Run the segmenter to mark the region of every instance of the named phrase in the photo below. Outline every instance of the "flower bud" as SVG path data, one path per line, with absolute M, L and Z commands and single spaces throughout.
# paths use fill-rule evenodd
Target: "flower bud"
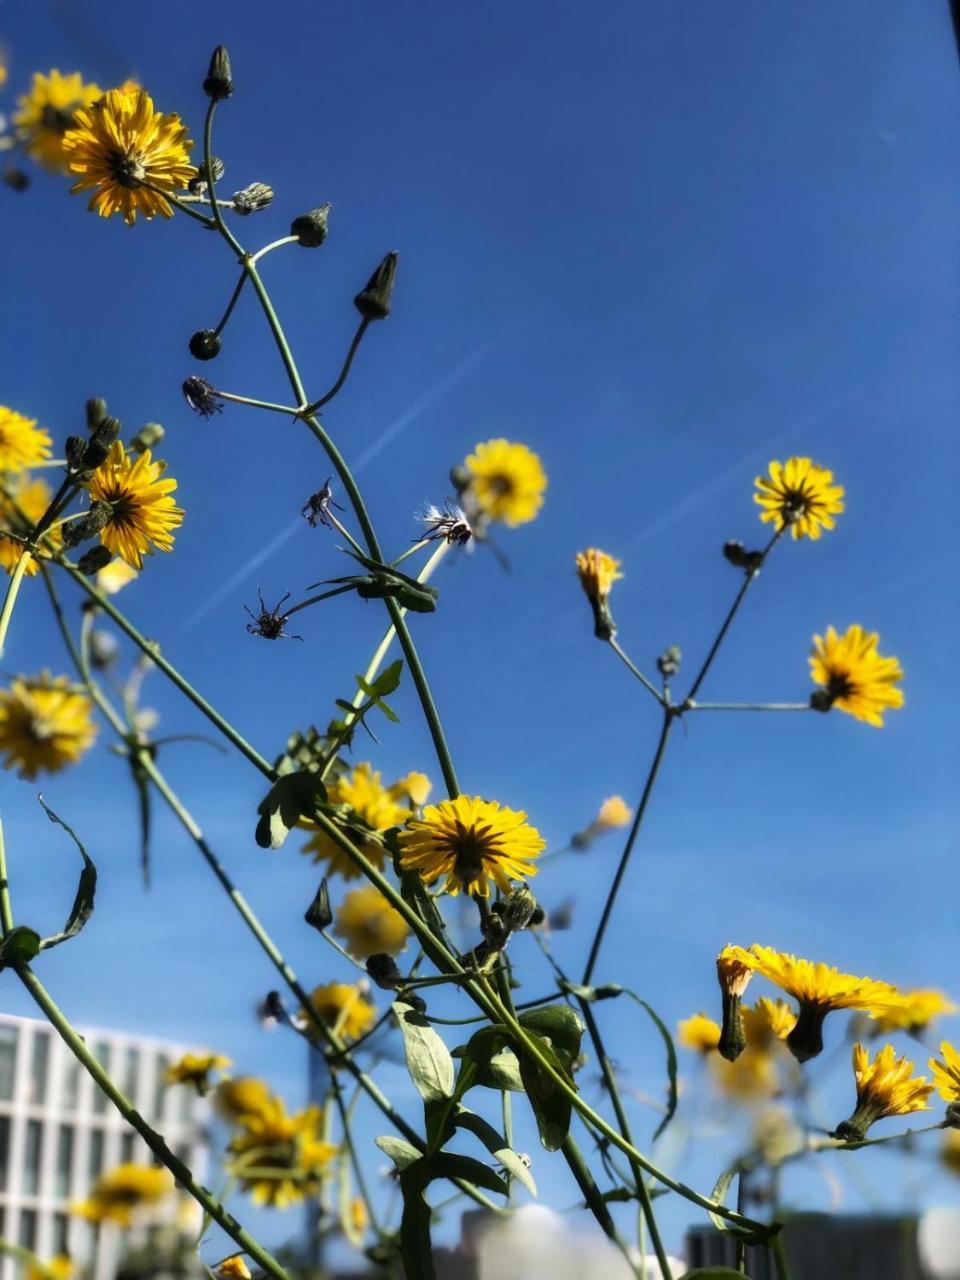
M 449 475 L 452 484 L 459 494 L 469 488 L 471 481 L 471 475 L 468 469 L 462 464 L 458 464 L 451 468 Z
M 77 566 L 80 572 L 87 576 L 92 576 L 112 561 L 114 555 L 106 546 L 99 544 L 85 552 L 78 562 Z
M 384 990 L 395 990 L 401 980 L 400 971 L 393 957 L 385 953 L 377 953 L 368 957 L 365 963 L 367 973 L 376 986 Z
M 332 923 L 333 915 L 330 906 L 327 881 L 324 877 L 313 900 L 306 912 L 304 918 L 309 925 L 319 931 L 326 929 Z
M 83 461 L 84 468 L 92 470 L 100 466 L 106 459 L 112 446 L 120 436 L 121 424 L 117 418 L 109 416 L 104 416 L 93 430 L 90 441 L 84 452 Z
M 26 172 L 14 166 L 8 166 L 4 168 L 2 176 L 4 184 L 12 190 L 19 193 L 27 190 L 30 184 L 30 177 Z
M 65 443 L 65 456 L 70 470 L 78 470 L 83 466 L 85 454 L 89 443 L 87 439 L 77 436 L 68 436 Z
M 153 449 L 163 440 L 165 433 L 163 426 L 157 423 L 146 423 L 130 442 L 130 450 L 139 454 Z
M 953 1101 L 947 1105 L 944 1121 L 944 1126 L 948 1128 L 960 1128 L 960 1102 Z
M 680 669 L 682 653 L 679 645 L 671 645 L 657 658 L 657 667 L 664 680 L 668 680 L 679 673 Z
M 818 712 L 825 713 L 830 711 L 835 700 L 834 696 L 827 688 L 818 688 L 810 696 L 809 704 L 811 708 Z
M 214 101 L 219 101 L 231 97 L 234 91 L 234 84 L 232 78 L 232 70 L 228 51 L 224 45 L 218 45 L 212 55 L 207 75 L 203 82 L 204 92 Z
M 107 404 L 105 399 L 98 397 L 87 399 L 86 406 L 86 418 L 88 430 L 92 432 L 107 415 Z
M 722 1007 L 723 1013 L 721 1037 L 718 1046 L 719 1054 L 730 1062 L 735 1061 L 747 1046 L 741 1008 L 742 997 L 752 977 L 752 971 L 738 956 L 735 949 L 729 946 L 723 948 L 716 961 L 717 975 L 722 994 Z
M 115 661 L 119 652 L 119 644 L 113 635 L 108 632 L 95 630 L 90 634 L 90 660 L 93 666 L 100 670 L 107 670 Z
M 81 516 L 66 523 L 60 527 L 63 546 L 72 547 L 94 536 L 104 528 L 113 513 L 110 503 L 97 501 L 93 503 L 88 511 Z
M 331 207 L 330 202 L 324 204 L 294 219 L 290 227 L 290 234 L 296 237 L 300 246 L 312 248 L 319 247 L 325 242 L 328 232 L 328 220 Z
M 390 314 L 390 305 L 395 279 L 398 256 L 395 251 L 387 253 L 372 275 L 364 288 L 354 299 L 354 304 L 362 316 L 369 321 L 385 319 Z
M 728 540 L 723 547 L 723 553 L 728 562 L 735 567 L 741 568 L 752 574 L 760 569 L 763 558 L 763 551 L 749 551 L 740 540 Z
M 204 194 L 208 186 L 206 174 L 206 163 L 202 163 L 188 183 L 187 187 L 191 194 L 200 195 Z M 221 180 L 225 172 L 225 165 L 222 159 L 215 155 L 210 155 L 210 167 L 212 180 L 215 184 Z
M 233 209 L 236 214 L 243 216 L 266 209 L 274 200 L 274 189 L 265 183 L 255 182 L 234 193 L 232 199 Z
M 510 931 L 519 931 L 528 927 L 537 909 L 537 901 L 532 893 L 526 885 L 521 885 L 512 891 L 503 903 L 502 918 L 505 927 Z
M 189 350 L 194 357 L 202 361 L 208 361 L 217 357 L 220 353 L 222 346 L 221 340 L 216 332 L 210 329 L 201 329 L 193 334 L 189 341 Z

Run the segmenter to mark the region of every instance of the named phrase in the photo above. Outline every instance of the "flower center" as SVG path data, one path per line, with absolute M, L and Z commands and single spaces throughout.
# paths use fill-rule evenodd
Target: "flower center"
M 489 483 L 495 495 L 499 497 L 504 497 L 510 495 L 514 490 L 514 485 L 513 480 L 510 476 L 503 474 L 499 474 L 491 477 Z
M 458 822 L 458 835 L 455 865 L 457 874 L 466 888 L 482 876 L 484 855 L 489 852 L 489 842 L 472 827 L 468 829 Z
M 122 186 L 131 189 L 141 186 L 146 176 L 146 171 L 142 156 L 134 148 L 128 148 L 125 152 L 113 151 L 109 158 L 109 164 L 115 181 Z

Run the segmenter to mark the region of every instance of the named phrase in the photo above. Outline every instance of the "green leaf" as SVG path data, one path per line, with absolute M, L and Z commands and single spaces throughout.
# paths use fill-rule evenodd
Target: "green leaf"
M 375 1139 L 375 1145 L 392 1160 L 398 1171 L 402 1171 L 421 1158 L 422 1153 L 410 1143 L 404 1139 L 391 1135 L 383 1135 Z
M 39 953 L 41 941 L 40 936 L 37 932 L 25 926 L 17 926 L 10 931 L 0 945 L 0 969 L 9 964 L 32 961 Z
M 69 825 L 47 806 L 42 797 L 38 796 L 39 801 L 50 821 L 63 828 L 76 844 L 84 864 L 81 872 L 75 897 L 64 930 L 39 941 L 38 950 L 49 949 L 77 935 L 84 927 L 93 912 L 97 882 L 97 870 L 82 843 Z
M 676 1051 L 672 1035 L 660 1017 L 650 1005 L 630 990 L 626 990 L 626 994 L 632 997 L 646 1012 L 653 1022 L 660 1034 L 666 1049 L 668 1084 L 667 1106 L 664 1116 L 653 1135 L 654 1142 L 660 1137 L 675 1115 L 678 1103 L 678 1068 Z
M 518 1019 L 522 1026 L 548 1040 L 569 1073 L 575 1060 L 579 1057 L 584 1025 L 579 1015 L 568 1004 L 555 1004 L 521 1013 Z
M 505 1138 L 483 1118 L 465 1108 L 461 1108 L 455 1119 L 455 1126 L 473 1132 L 507 1172 L 519 1181 L 534 1197 L 538 1194 L 536 1184 L 525 1161 L 508 1145 Z
M 445 1179 L 453 1180 L 458 1179 L 465 1180 L 504 1196 L 508 1196 L 509 1190 L 506 1181 L 492 1169 L 476 1159 L 457 1153 L 442 1151 L 427 1159 L 428 1175 L 430 1180 Z
M 547 1151 L 554 1151 L 561 1147 L 569 1131 L 572 1111 L 572 1102 L 553 1079 L 529 1053 L 520 1050 L 520 1070 L 523 1083 L 536 1117 L 541 1143 Z M 537 1041 L 539 1051 L 555 1070 L 573 1083 L 568 1063 L 562 1059 L 547 1040 L 528 1029 L 528 1033 Z
M 382 697 L 392 693 L 399 687 L 404 664 L 402 659 L 397 659 L 386 667 L 373 682 L 373 689 L 378 697 Z
M 400 718 L 390 706 L 383 700 L 378 698 L 375 703 L 376 707 L 393 723 L 400 723 Z
M 760 1244 L 766 1242 L 771 1234 L 776 1234 L 776 1227 L 772 1231 L 762 1233 L 733 1223 L 712 1211 L 708 1211 L 710 1218 L 719 1231 L 750 1243 Z M 723 1172 L 717 1180 L 711 1193 L 711 1199 L 722 1204 L 726 1202 L 727 1194 L 734 1179 L 739 1171 L 735 1168 Z
M 478 1083 L 487 1084 L 491 1087 L 516 1092 L 523 1092 L 524 1088 L 521 1076 L 519 1062 L 515 1053 L 509 1048 L 496 1053 L 489 1059 L 488 1066 L 489 1081 L 478 1078 Z
M 403 1201 L 403 1208 L 400 1227 L 400 1249 L 403 1262 L 404 1275 L 411 1280 L 436 1280 L 430 1234 L 432 1212 L 423 1195 L 427 1183 L 424 1160 L 420 1159 L 400 1172 L 399 1179 Z
M 258 805 L 258 812 L 261 816 L 256 828 L 255 839 L 260 848 L 276 849 L 281 846 L 289 833 L 303 816 L 308 816 L 313 813 L 316 802 L 326 798 L 325 788 L 316 775 L 305 771 L 296 771 L 282 776 L 274 783 L 264 800 Z
M 393 1010 L 398 1021 L 404 1038 L 404 1050 L 407 1067 L 414 1084 L 425 1103 L 435 1103 L 453 1096 L 455 1071 L 453 1059 L 446 1045 L 424 1016 L 402 1002 L 394 1002 Z

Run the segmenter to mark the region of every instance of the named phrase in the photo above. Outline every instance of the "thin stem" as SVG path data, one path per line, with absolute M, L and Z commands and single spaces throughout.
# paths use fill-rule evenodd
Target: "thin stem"
M 353 590 L 353 584 L 345 584 L 326 592 L 310 597 L 286 610 L 283 616 L 285 620 L 295 613 L 312 605 Z
M 225 223 L 216 191 L 212 160 L 212 140 L 214 117 L 218 100 L 211 97 L 206 113 L 204 129 L 204 174 L 207 186 L 207 193 L 211 210 L 216 228 L 242 261 L 245 255 L 244 249 Z
M 370 1224 L 375 1232 L 379 1235 L 379 1228 L 375 1214 L 374 1203 L 366 1182 L 361 1162 L 358 1155 L 352 1134 L 349 1112 L 344 1102 L 342 1089 L 335 1072 L 331 1072 L 331 1084 L 335 1103 L 340 1116 L 344 1138 L 356 1179 L 359 1192 L 364 1204 Z
M 633 662 L 625 652 L 615 637 L 609 637 L 608 642 L 610 647 L 649 693 L 662 705 L 665 700 L 662 694 L 656 687 Z
M 778 711 L 782 712 L 805 711 L 811 710 L 809 702 L 791 703 L 701 703 L 689 701 L 681 706 L 684 713 L 696 711 Z
M 75 1057 L 130 1125 L 138 1132 L 152 1152 L 170 1171 L 181 1185 L 234 1241 L 245 1252 L 276 1280 L 290 1280 L 289 1275 L 275 1258 L 258 1243 L 207 1189 L 195 1181 L 189 1169 L 168 1147 L 163 1137 L 148 1124 L 99 1063 L 49 994 L 38 977 L 26 963 L 15 961 L 12 966 L 29 993 Z
M 0 818 L 0 934 L 5 939 L 14 926 L 8 871 L 6 857 L 2 818 Z
M 335 397 L 342 388 L 348 377 L 352 364 L 361 342 L 370 322 L 369 317 L 364 317 L 359 324 L 347 353 L 342 369 L 336 381 L 324 395 L 308 406 L 307 413 L 314 414 Z
M 634 1276 L 639 1276 L 638 1266 L 631 1256 L 628 1246 L 618 1232 L 610 1212 L 584 1159 L 573 1137 L 568 1134 L 560 1149 L 583 1195 L 586 1204 L 607 1236 L 616 1246 L 624 1257 Z
M 25 547 L 21 552 L 14 571 L 9 580 L 0 615 L 0 656 L 3 655 L 7 634 L 14 609 L 25 574 L 31 558 L 31 550 Z
M 623 852 L 606 900 L 598 927 L 592 943 L 582 981 L 584 986 L 590 982 L 619 890 L 629 863 L 635 842 L 641 826 L 659 771 L 675 715 L 669 710 L 665 710 L 661 731 L 655 753 Z
M 84 575 L 71 565 L 61 562 L 63 568 L 145 654 L 264 776 L 271 779 L 275 776 L 273 768 L 211 704 L 163 657 L 158 646 L 146 639 L 111 602 L 107 596 L 93 585 Z
M 762 552 L 759 564 L 745 576 L 740 588 L 720 628 L 685 700 L 686 703 L 692 702 L 710 669 L 728 631 L 742 604 L 750 587 L 759 575 L 769 555 L 781 536 L 782 530 L 774 534 Z
M 191 218 L 201 223 L 207 230 L 216 228 L 215 221 L 192 207 L 183 199 L 169 192 L 164 191 L 149 182 L 145 181 L 141 184 L 148 189 L 161 196 L 179 210 Z
M 282 414 L 289 417 L 297 417 L 300 411 L 297 407 L 289 406 L 261 400 L 234 393 L 228 393 L 218 388 L 215 392 L 216 396 L 230 402 Z
M 741 1237 L 736 1240 L 736 1262 L 737 1270 L 746 1277 L 746 1241 Z M 737 1210 L 742 1213 L 745 1189 L 744 1184 L 744 1174 L 742 1170 L 738 1173 L 737 1182 Z
M 298 236 L 294 235 L 288 235 L 272 242 L 266 245 L 252 255 L 249 260 L 251 263 L 255 263 L 273 251 L 285 245 L 298 242 Z
M 239 299 L 247 280 L 247 276 L 246 271 L 242 271 L 222 317 L 214 331 L 218 337 L 225 327 Z

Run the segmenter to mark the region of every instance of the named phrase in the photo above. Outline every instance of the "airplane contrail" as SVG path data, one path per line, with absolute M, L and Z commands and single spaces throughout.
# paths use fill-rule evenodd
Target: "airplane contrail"
M 440 399 L 495 348 L 500 339 L 492 339 L 476 349 L 442 377 L 407 410 L 387 426 L 384 430 L 361 454 L 351 468 L 355 476 L 360 475 L 373 460 L 399 435 Z M 282 529 L 252 556 L 219 588 L 206 598 L 200 608 L 184 621 L 179 630 L 180 635 L 190 631 L 220 604 L 258 568 L 280 550 L 303 526 L 303 520 L 298 516 Z

